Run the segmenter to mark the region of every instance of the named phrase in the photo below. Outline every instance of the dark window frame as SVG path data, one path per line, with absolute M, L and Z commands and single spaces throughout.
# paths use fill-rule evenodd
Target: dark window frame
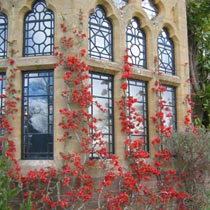
M 27 57 L 36 56 L 42 56 L 53 55 L 54 53 L 54 25 L 55 20 L 53 11 L 47 8 L 45 1 L 46 0 L 36 0 L 32 7 L 32 10 L 25 15 L 24 22 L 24 28 L 23 35 L 24 33 L 23 42 L 23 56 Z M 37 11 L 37 9 L 41 4 L 43 7 L 43 11 Z M 39 37 L 43 37 L 42 38 L 41 42 L 36 43 Z M 49 47 L 51 49 L 47 50 L 45 49 Z M 49 27 L 45 24 L 49 24 L 50 26 Z M 42 16 L 46 17 L 45 18 L 44 20 Z M 31 32 L 32 30 L 32 35 L 30 34 Z M 34 38 L 35 34 L 37 36 Z
M 177 102 L 176 89 L 176 87 L 169 85 L 160 85 L 166 88 L 166 90 L 164 92 L 160 94 L 160 95 L 162 101 L 164 99 L 162 97 L 165 92 L 168 92 L 172 94 L 172 101 L 171 105 L 167 103 L 165 105 L 164 103 L 164 108 L 168 107 L 172 109 L 172 113 L 171 114 L 173 115 L 172 122 L 172 128 L 175 132 L 177 129 L 177 104 L 176 106 Z
M 6 74 L 5 72 L 1 72 L 0 75 L 0 95 L 4 95 L 5 94 L 6 84 Z M 2 110 L 5 106 L 5 99 L 6 98 L 2 97 L 0 99 L 0 125 L 2 121 L 2 115 L 4 115 L 3 110 Z M 4 128 L 0 128 L 0 137 L 3 138 L 4 138 L 5 133 L 5 129 Z M 0 142 L 0 146 L 4 147 L 4 142 Z M 0 156 L 2 153 L 2 151 L 0 151 Z
M 53 153 L 54 141 L 54 126 L 53 128 L 54 122 L 54 70 L 40 70 L 38 71 L 23 71 L 22 90 L 22 126 L 21 131 L 22 129 L 21 152 L 21 156 L 23 160 L 52 160 L 54 152 Z M 30 105 L 30 101 L 28 100 L 32 99 L 38 99 L 43 98 L 47 99 L 47 121 L 46 125 L 47 127 L 45 132 L 40 132 L 36 129 L 34 127 L 31 120 L 33 115 L 30 116 L 30 112 L 29 108 L 32 109 Z M 36 92 L 30 94 L 31 91 L 35 91 L 36 87 L 34 87 L 30 90 L 30 82 L 29 80 L 38 79 L 43 78 L 47 79 L 47 86 L 46 88 L 47 94 L 39 94 L 37 89 Z M 45 143 L 45 141 L 46 140 L 49 142 Z M 42 88 L 40 84 L 39 88 Z M 47 151 L 41 151 L 42 149 Z M 33 104 L 31 101 L 31 105 Z M 41 145 L 43 146 L 41 149 Z M 39 141 L 36 140 L 39 139 Z
M 0 43 L 0 59 L 2 59 L 6 58 L 7 54 L 7 44 L 8 28 L 8 19 L 6 15 L 2 13 L 0 13 L 0 19 L 1 20 L 2 20 L 3 24 L 0 20 L 0 36 L 1 39 L 0 40 L 2 39 L 2 43 Z
M 126 46 L 128 55 L 130 56 L 129 59 L 131 59 L 131 63 L 135 66 L 145 68 L 147 67 L 146 50 L 146 36 L 145 32 L 141 29 L 140 23 L 138 19 L 139 18 L 133 17 L 128 25 L 126 29 Z M 132 52 L 132 47 L 135 51 L 134 46 L 139 50 L 139 54 L 135 56 Z M 134 24 L 138 25 L 137 26 L 137 28 L 134 28 Z M 131 47 L 130 49 L 129 45 L 130 43 Z M 143 50 L 140 49 L 142 46 Z M 127 32 L 130 31 L 131 33 Z M 140 57 L 142 56 L 143 58 Z M 130 41 L 129 39 L 130 37 Z M 142 63 L 144 64 L 141 64 Z
M 88 28 L 88 35 L 89 33 L 88 42 L 88 53 L 91 58 L 95 58 L 109 61 L 113 61 L 113 28 L 112 23 L 110 19 L 106 17 L 106 13 L 103 7 L 99 6 L 95 7 L 95 12 L 89 15 Z M 103 38 L 104 46 L 105 47 L 100 47 L 97 43 L 97 37 Z M 97 15 L 98 11 L 102 13 L 102 17 L 101 18 Z M 105 41 L 107 41 L 107 46 L 105 46 Z M 92 33 L 95 35 L 91 36 L 91 34 Z M 104 27 L 103 24 L 107 24 Z M 102 35 L 99 36 L 100 32 Z M 90 22 L 93 21 L 97 23 Z M 106 39 L 104 38 L 109 37 Z M 103 35 L 105 34 L 106 36 Z
M 144 120 L 144 133 L 142 134 L 131 134 L 131 137 L 143 137 L 144 143 L 143 149 L 148 152 L 149 152 L 149 128 L 148 111 L 148 86 L 147 82 L 142 80 L 136 79 L 128 79 L 128 88 L 127 92 L 128 96 L 133 96 L 130 94 L 131 90 L 131 85 L 135 87 L 139 87 L 141 92 L 142 91 L 144 90 L 145 91 L 141 94 L 144 94 L 144 100 L 146 101 L 136 101 L 138 102 L 134 104 L 142 104 L 143 106 L 143 116 L 142 116 Z M 136 98 L 138 97 L 134 96 L 132 97 Z
M 108 112 L 108 116 L 111 116 L 111 121 L 112 122 L 108 121 L 108 125 L 109 131 L 110 132 L 106 133 L 101 132 L 105 135 L 108 136 L 108 146 L 107 151 L 109 155 L 115 153 L 115 141 L 114 136 L 115 138 L 114 127 L 114 89 L 113 91 L 114 83 L 114 79 L 112 75 L 108 74 L 101 73 L 97 72 L 91 72 L 90 75 L 90 82 L 92 87 L 91 88 L 91 93 L 93 97 L 93 99 L 96 98 L 107 99 L 108 101 L 108 106 L 107 110 Z M 107 83 L 108 81 L 108 88 L 107 93 L 108 97 L 102 96 L 98 96 L 94 95 L 93 82 L 94 79 L 97 80 Z M 90 156 L 91 160 L 93 158 L 97 158 L 94 153 L 91 153 Z M 90 112 L 93 116 L 93 103 L 90 107 L 91 111 Z M 90 133 L 91 136 L 93 134 L 93 130 L 91 128 Z M 97 99 L 96 101 L 98 101 Z
M 164 27 L 158 37 L 158 49 L 159 67 L 159 71 L 164 73 L 166 74 L 175 75 L 175 59 L 174 44 L 173 40 L 170 37 L 167 29 L 165 28 Z M 167 57 L 167 61 L 168 62 L 164 61 L 163 56 L 165 56 Z

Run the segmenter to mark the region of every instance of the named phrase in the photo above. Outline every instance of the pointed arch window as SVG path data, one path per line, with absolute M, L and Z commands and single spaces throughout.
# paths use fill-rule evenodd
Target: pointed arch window
M 110 21 L 106 18 L 106 14 L 103 8 L 98 6 L 97 6 L 94 13 L 92 13 L 89 17 L 89 43 L 88 48 L 89 56 L 95 58 L 106 60 L 113 60 L 113 52 L 112 47 L 113 49 L 112 30 L 112 25 Z
M 145 34 L 143 30 L 141 30 L 139 22 L 137 18 L 133 18 L 130 23 L 127 27 L 126 32 L 126 46 L 128 50 L 128 53 L 130 61 L 134 65 L 138 67 L 141 67 L 146 68 L 146 39 Z
M 158 12 L 158 11 L 154 4 L 152 0 L 142 0 L 142 7 L 146 13 L 148 17 L 150 20 L 157 16 Z
M 26 56 L 37 56 L 48 55 L 52 55 L 54 51 L 54 15 L 52 11 L 48 9 L 47 10 L 46 4 L 44 0 L 37 0 L 34 4 L 32 10 L 32 12 L 30 12 L 25 16 L 24 29 L 24 42 L 23 55 Z
M 172 40 L 169 36 L 169 34 L 166 28 L 163 28 L 159 36 L 158 37 L 158 50 L 159 66 L 159 70 L 164 73 L 168 74 L 175 75 L 175 67 L 174 50 L 174 44 Z
M 7 53 L 7 41 L 8 27 L 8 23 L 7 16 L 2 13 L 0 13 L 0 58 L 5 58 Z

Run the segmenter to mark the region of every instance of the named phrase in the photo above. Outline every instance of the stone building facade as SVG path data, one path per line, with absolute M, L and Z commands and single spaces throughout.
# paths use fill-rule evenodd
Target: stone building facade
M 156 135 L 154 125 L 150 119 L 155 113 L 157 106 L 157 97 L 151 90 L 157 79 L 165 86 L 167 91 L 162 96 L 167 100 L 166 104 L 174 116 L 172 120 L 165 121 L 178 130 L 183 128 L 186 111 L 185 97 L 190 91 L 189 83 L 185 82 L 189 79 L 186 16 L 186 8 L 185 1 L 175 0 L 156 0 L 152 1 L 144 0 L 63 0 L 0 0 L 0 73 L 3 78 L 8 66 L 9 44 L 6 40 L 13 43 L 13 47 L 17 52 L 14 57 L 19 70 L 16 75 L 15 82 L 16 89 L 20 91 L 21 101 L 18 105 L 18 112 L 13 122 L 14 130 L 13 138 L 17 147 L 16 156 L 23 167 L 29 167 L 58 166 L 63 145 L 56 140 L 60 137 L 61 129 L 57 126 L 60 119 L 59 110 L 64 104 L 61 94 L 64 87 L 63 74 L 59 69 L 53 68 L 56 61 L 53 45 L 58 46 L 62 33 L 60 26 L 64 18 L 68 27 L 77 28 L 79 13 L 83 11 L 83 31 L 88 35 L 84 42 L 84 47 L 88 49 L 86 61 L 93 70 L 91 77 L 93 93 L 104 105 L 108 105 L 106 135 L 109 151 L 118 155 L 123 159 L 125 147 L 123 143 L 124 139 L 119 121 L 119 112 L 113 103 L 121 98 L 120 81 L 123 65 L 123 56 L 127 47 L 133 65 L 132 69 L 134 77 L 129 82 L 129 94 L 137 97 L 139 109 L 144 118 L 144 122 L 140 127 L 145 143 L 145 149 L 152 153 L 151 141 Z M 162 75 L 155 74 L 157 66 L 158 61 L 158 68 Z M 4 85 L 2 81 L 1 90 L 4 93 Z M 72 144 L 68 150 L 74 150 Z M 94 92 L 94 88 L 101 91 Z M 30 144 L 34 145 L 32 150 Z M 47 144 L 46 139 L 50 139 Z M 48 88 L 46 93 L 46 84 Z

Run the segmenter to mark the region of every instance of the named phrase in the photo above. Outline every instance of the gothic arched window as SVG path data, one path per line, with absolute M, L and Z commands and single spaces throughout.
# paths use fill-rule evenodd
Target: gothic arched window
M 131 21 L 131 23 L 127 26 L 126 35 L 126 42 L 129 58 L 133 65 L 146 68 L 146 41 L 145 34 L 141 29 L 139 23 L 139 21 L 135 18 L 134 17 Z
M 24 44 L 23 55 L 26 56 L 33 56 L 48 55 L 52 55 L 54 51 L 54 15 L 52 11 L 48 9 L 47 10 L 46 4 L 44 0 L 38 0 L 38 2 L 37 0 L 33 6 L 32 11 L 33 12 L 29 12 L 25 17 L 24 28 Z
M 159 66 L 159 70 L 167 74 L 175 75 L 175 67 L 174 50 L 174 44 L 172 40 L 169 36 L 167 29 L 163 28 L 159 36 L 158 37 L 158 50 Z
M 111 23 L 106 17 L 105 11 L 101 7 L 97 6 L 94 13 L 92 13 L 89 17 L 89 44 L 88 48 L 89 54 L 90 57 L 97 58 L 105 60 L 113 60 L 113 54 L 112 49 L 113 45 L 112 34 L 112 25 Z
M 2 13 L 0 13 L 0 58 L 5 58 L 7 53 L 7 43 L 8 23 L 7 16 Z

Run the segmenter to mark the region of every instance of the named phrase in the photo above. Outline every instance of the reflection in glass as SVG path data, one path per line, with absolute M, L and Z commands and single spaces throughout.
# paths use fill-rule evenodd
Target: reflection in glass
M 101 120 L 96 123 L 97 128 L 103 133 L 103 141 L 105 141 L 106 142 L 107 150 L 109 154 L 114 153 L 114 147 L 113 140 L 114 136 L 113 131 L 114 131 L 113 124 L 113 77 L 109 75 L 95 73 L 91 73 L 90 76 L 91 84 L 92 86 L 91 90 L 94 102 L 91 106 L 89 110 L 89 111 L 93 117 L 98 118 L 96 119 L 101 118 Z M 99 144 L 100 140 L 96 139 L 94 140 L 93 141 L 93 150 L 97 150 L 97 149 L 101 148 Z M 95 101 L 103 107 L 104 111 L 103 112 L 95 105 Z M 93 135 L 94 131 L 93 129 L 90 129 L 90 135 Z M 94 158 L 96 154 L 92 153 L 91 156 Z
M 24 53 L 23 51 L 24 56 L 33 56 L 48 55 L 52 55 L 54 50 L 54 15 L 52 11 L 47 9 L 46 5 L 44 0 L 37 0 L 33 6 L 33 10 L 25 16 L 24 31 Z
M 133 79 L 129 79 L 128 82 L 128 96 L 130 96 L 138 100 L 137 101 L 134 105 L 133 107 L 136 108 L 136 113 L 140 114 L 143 119 L 143 121 L 144 122 L 140 123 L 133 121 L 133 123 L 135 126 L 135 131 L 134 129 L 132 130 L 133 134 L 131 136 L 132 139 L 138 139 L 142 138 L 144 142 L 144 150 L 147 151 L 149 150 L 148 139 L 148 122 L 147 99 L 147 83 L 143 81 Z M 129 115 L 133 117 L 134 117 L 132 113 L 129 110 Z M 138 133 L 134 132 L 137 131 Z
M 22 127 L 23 125 L 22 158 L 25 159 L 53 159 L 53 130 L 51 129 L 53 125 L 53 92 L 49 91 L 54 88 L 52 83 L 53 77 L 53 71 L 40 71 L 38 72 L 25 72 L 23 75 L 23 85 L 24 83 L 23 92 L 23 114 L 24 112 Z
M 5 15 L 2 13 L 0 13 L 0 58 L 5 58 L 7 53 L 7 39 L 8 27 L 8 23 L 6 15 Z
M 167 29 L 163 28 L 159 36 L 158 37 L 158 50 L 159 66 L 159 70 L 164 73 L 168 74 L 175 75 L 175 69 L 174 52 L 174 46 L 173 42 L 169 36 Z
M 146 68 L 146 40 L 144 32 L 141 30 L 138 19 L 134 18 L 133 18 L 130 23 L 127 27 L 126 34 L 126 41 L 129 58 L 129 61 L 134 65 L 138 67 L 142 67 Z
M 0 101 L 0 115 L 2 115 L 4 113 L 3 110 L 5 106 L 5 96 L 4 98 L 5 94 L 6 80 L 6 74 L 4 73 L 0 73 L 0 96 L 1 94 Z
M 173 87 L 164 85 L 164 87 L 166 87 L 166 91 L 162 92 L 161 95 L 161 100 L 165 101 L 164 106 L 163 113 L 164 111 L 164 116 L 163 120 L 165 121 L 165 126 L 167 127 L 172 126 L 173 129 L 176 130 L 176 89 Z
M 97 58 L 105 60 L 112 60 L 113 55 L 112 50 L 112 25 L 111 23 L 106 17 L 105 11 L 100 7 L 96 7 L 95 12 L 90 15 L 89 18 L 89 44 L 88 48 L 89 56 L 95 58 Z
M 0 73 L 0 97 L 1 95 L 0 100 L 0 125 L 1 125 L 2 121 L 2 115 L 4 114 L 4 110 L 3 110 L 5 106 L 5 92 L 6 82 L 5 78 L 6 74 L 4 73 Z M 5 133 L 5 129 L 3 128 L 1 128 L 2 126 L 0 126 L 0 133 L 0 137 L 3 137 Z M 0 141 L 0 146 L 4 146 L 2 141 L 1 143 Z M 0 155 L 2 154 L 2 150 L 0 150 Z
M 146 13 L 149 19 L 153 19 L 156 15 L 157 17 L 158 12 L 157 9 L 154 4 L 152 0 L 142 0 L 142 7 Z

